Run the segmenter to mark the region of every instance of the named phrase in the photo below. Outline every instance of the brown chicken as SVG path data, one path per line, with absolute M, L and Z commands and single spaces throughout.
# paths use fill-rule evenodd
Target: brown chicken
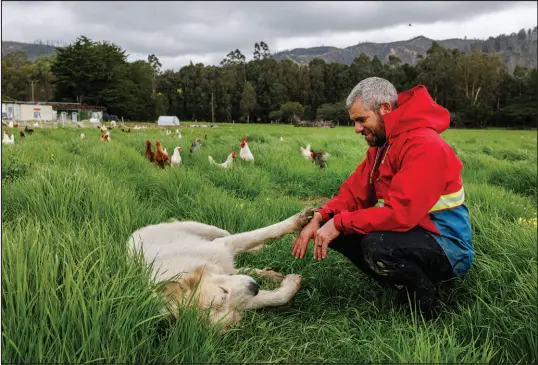
M 158 141 L 156 141 L 156 146 L 157 150 L 154 157 L 156 164 L 164 170 L 165 166 L 170 164 L 170 161 L 169 156 L 167 153 L 163 151 L 161 143 Z
M 153 152 L 151 142 L 148 140 L 146 140 L 146 151 L 144 156 L 151 162 L 153 162 L 155 157 L 155 153 Z
M 19 134 L 21 138 L 25 138 L 25 135 L 23 131 L 21 130 L 20 129 Z

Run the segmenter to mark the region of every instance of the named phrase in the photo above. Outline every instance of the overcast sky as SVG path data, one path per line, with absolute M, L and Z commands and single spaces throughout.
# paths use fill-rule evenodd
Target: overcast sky
M 434 2 L 198 2 L 90 2 L 2 1 L 2 40 L 32 42 L 38 39 L 71 42 L 82 34 L 95 41 L 108 40 L 126 49 L 130 60 L 147 59 L 148 54 L 155 54 L 160 60 L 164 69 L 181 67 L 191 60 L 195 63 L 218 64 L 230 50 L 240 49 L 247 58 L 251 59 L 255 42 L 265 41 L 273 53 L 281 50 L 324 45 L 344 48 L 362 42 L 389 42 L 409 39 L 421 35 L 434 39 L 461 38 L 465 37 L 484 39 L 504 33 L 516 32 L 522 28 L 534 28 L 537 22 L 537 1 L 467 2 L 462 1 Z

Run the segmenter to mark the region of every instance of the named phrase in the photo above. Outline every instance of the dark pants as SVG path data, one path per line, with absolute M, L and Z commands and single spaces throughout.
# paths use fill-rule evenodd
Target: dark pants
M 373 232 L 366 235 L 341 235 L 329 244 L 329 248 L 336 250 L 345 256 L 362 271 L 384 286 L 402 286 L 417 299 L 420 309 L 427 311 L 431 309 L 435 300 L 435 284 L 441 281 L 449 280 L 454 276 L 451 265 L 443 250 L 432 235 L 418 226 L 406 232 Z

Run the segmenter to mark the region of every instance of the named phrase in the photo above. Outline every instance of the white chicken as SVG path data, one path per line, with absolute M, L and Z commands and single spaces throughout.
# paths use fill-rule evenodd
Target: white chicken
M 177 136 L 178 134 L 178 139 L 181 139 L 182 137 L 181 131 L 180 133 L 178 130 Z
M 4 134 L 2 142 L 4 144 L 14 144 L 14 136 L 12 133 L 11 138 L 8 135 L 8 133 L 7 129 L 4 133 Z
M 14 127 L 13 121 L 10 121 L 9 123 L 9 127 L 11 128 L 15 128 Z
M 180 165 L 182 160 L 181 157 L 180 153 L 183 147 L 179 146 L 175 148 L 174 147 L 174 152 L 171 158 L 171 166 L 175 166 L 175 165 L 179 166 Z
M 177 128 L 175 132 L 176 134 L 180 134 L 180 132 Z
M 241 143 L 240 158 L 245 161 L 254 161 L 254 157 L 249 148 L 247 139 L 245 138 L 243 138 Z
M 80 136 L 81 140 L 85 140 L 86 138 L 85 134 L 83 133 L 82 132 Z
M 301 146 L 300 149 L 302 154 L 304 158 L 311 161 L 313 160 L 311 152 L 311 147 L 309 143 L 306 147 L 306 149 Z
M 284 141 L 284 140 L 282 136 L 280 138 L 281 143 L 282 142 Z
M 219 163 L 221 164 L 216 163 L 212 157 L 213 156 L 208 156 L 208 159 L 211 164 L 224 168 L 228 168 L 232 165 L 233 161 L 236 157 L 236 152 L 234 151 L 228 155 L 227 160 L 223 163 Z

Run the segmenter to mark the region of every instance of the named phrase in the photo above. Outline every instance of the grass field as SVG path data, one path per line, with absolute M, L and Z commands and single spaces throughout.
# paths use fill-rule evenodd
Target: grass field
M 220 128 L 181 128 L 183 137 L 180 142 L 175 134 L 165 137 L 159 129 L 138 130 L 128 135 L 113 129 L 111 143 L 100 143 L 98 129 L 86 129 L 87 141 L 80 141 L 80 129 L 42 129 L 22 140 L 16 136 L 16 145 L 2 145 L 2 362 L 212 362 L 350 362 L 367 361 L 468 363 L 489 362 L 531 362 L 537 360 L 537 234 L 535 226 L 521 224 L 518 220 L 536 217 L 537 144 L 535 131 L 447 131 L 443 136 L 453 146 L 465 165 L 463 173 L 467 203 L 470 209 L 476 254 L 473 270 L 442 292 L 443 313 L 437 320 L 424 323 L 393 303 L 393 298 L 334 251 L 322 262 L 312 261 L 312 245 L 302 261 L 291 257 L 292 235 L 271 243 L 255 255 L 240 255 L 238 266 L 274 267 L 284 274 L 297 273 L 303 276 L 303 285 L 292 303 L 284 307 L 247 312 L 241 324 L 220 335 L 190 312 L 174 323 L 158 314 L 158 299 L 152 297 L 145 268 L 127 260 L 125 241 L 136 228 L 173 218 L 194 220 L 216 225 L 233 233 L 258 228 L 286 218 L 306 206 L 318 206 L 336 193 L 340 185 L 365 155 L 366 145 L 363 138 L 354 134 L 352 127 L 328 129 L 222 124 Z M 183 161 L 181 168 L 160 170 L 143 159 L 145 139 L 160 140 L 169 151 L 181 144 Z M 221 163 L 234 148 L 238 153 L 241 137 L 247 137 L 256 160 L 254 165 L 236 160 L 232 169 L 224 170 L 208 165 L 208 153 Z M 302 158 L 298 148 L 309 143 L 331 153 L 327 169 L 323 171 Z M 190 142 L 207 133 L 200 153 L 189 157 Z

